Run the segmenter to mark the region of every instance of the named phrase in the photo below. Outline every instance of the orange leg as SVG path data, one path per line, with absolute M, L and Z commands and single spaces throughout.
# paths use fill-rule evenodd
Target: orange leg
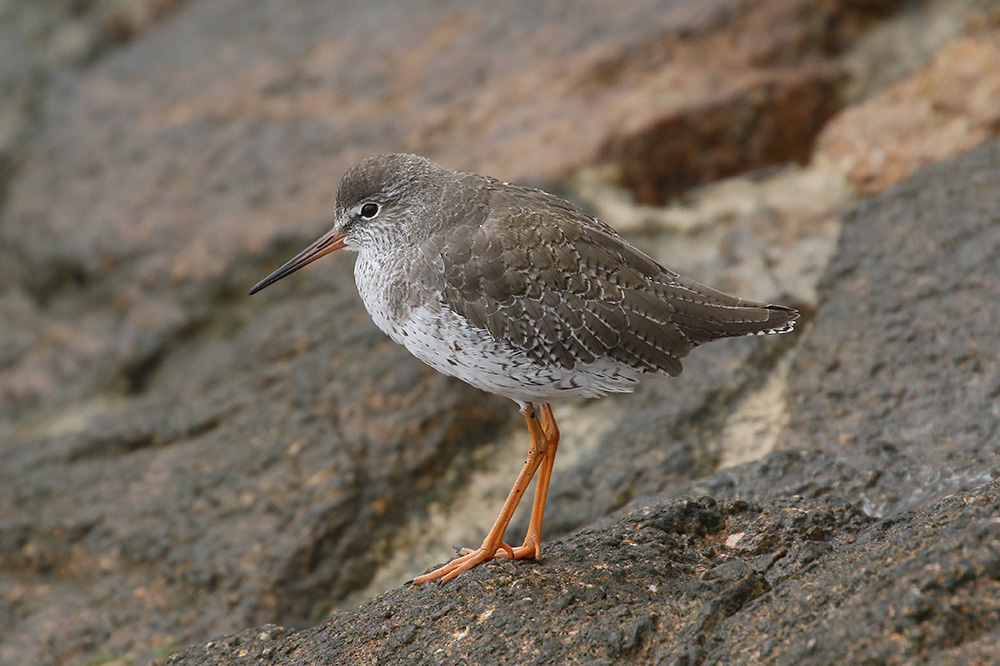
M 460 556 L 435 570 L 414 579 L 416 585 L 432 580 L 448 581 L 483 562 L 502 556 L 514 558 L 537 557 L 540 552 L 540 528 L 548 482 L 552 469 L 552 460 L 555 454 L 555 445 L 558 441 L 558 432 L 548 404 L 542 404 L 542 423 L 538 419 L 533 405 L 529 402 L 523 411 L 531 439 L 527 458 L 493 526 L 479 548 L 474 550 L 464 550 Z M 524 546 L 513 549 L 503 541 L 504 534 L 523 494 L 527 489 L 540 465 L 542 470 L 534 502 L 528 534 Z M 555 438 L 551 439 L 550 432 L 554 432 Z
M 541 555 L 541 529 L 548 490 L 560 436 L 558 428 L 549 404 L 544 402 L 541 406 L 541 422 L 546 441 L 543 459 L 540 468 L 529 525 L 523 545 L 513 549 L 513 559 L 529 558 L 538 559 Z

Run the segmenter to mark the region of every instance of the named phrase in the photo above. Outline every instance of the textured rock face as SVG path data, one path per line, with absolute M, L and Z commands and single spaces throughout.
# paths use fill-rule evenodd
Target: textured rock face
M 171 664 L 225 664 L 234 658 L 282 664 L 382 663 L 727 663 L 989 663 L 1000 643 L 1000 534 L 995 523 L 1000 501 L 995 462 L 1000 451 L 996 414 L 1000 371 L 994 345 L 1000 299 L 1000 201 L 1000 142 L 996 142 L 924 171 L 848 214 L 840 247 L 821 285 L 821 305 L 797 352 L 789 382 L 793 413 L 779 450 L 760 461 L 696 482 L 714 494 L 782 500 L 650 500 L 615 523 L 550 544 L 539 564 L 496 562 L 479 568 L 449 584 L 397 589 L 304 632 L 266 627 L 187 650 Z M 957 317 L 955 309 L 976 313 Z
M 998 144 L 994 142 L 965 156 L 927 168 L 880 196 L 863 202 L 846 216 L 839 248 L 820 285 L 821 305 L 799 347 L 789 388 L 790 419 L 778 442 L 768 485 L 747 494 L 746 475 L 764 471 L 756 467 L 714 478 L 703 490 L 717 494 L 726 486 L 741 497 L 782 497 L 792 493 L 820 498 L 831 492 L 850 499 L 871 515 L 890 516 L 917 509 L 942 496 L 968 489 L 996 477 L 1000 383 L 1000 359 L 995 351 L 1000 310 L 1000 213 L 1000 182 L 995 175 Z
M 994 30 L 955 40 L 942 49 L 927 67 L 880 94 L 848 110 L 825 128 L 819 137 L 816 153 L 817 159 L 834 161 L 846 171 L 855 187 L 864 194 L 877 192 L 911 174 L 918 168 L 975 146 L 1000 134 L 1000 109 L 994 102 L 1000 94 L 1000 72 L 996 66 L 1000 59 L 1000 33 Z
M 0 663 L 75 663 L 120 657 L 140 664 L 214 636 L 269 623 L 309 627 L 400 582 L 482 536 L 522 460 L 526 438 L 514 406 L 436 374 L 381 336 L 359 305 L 348 256 L 329 260 L 249 300 L 247 287 L 327 227 L 337 178 L 349 164 L 374 151 L 420 151 L 443 163 L 520 181 L 553 182 L 593 164 L 643 202 L 658 202 L 718 177 L 793 160 L 812 167 L 762 173 L 688 194 L 668 210 L 594 200 L 609 222 L 631 227 L 636 243 L 673 268 L 729 291 L 801 305 L 808 313 L 798 337 L 721 343 L 692 355 L 682 379 L 646 381 L 636 395 L 556 408 L 566 438 L 553 481 L 546 538 L 560 536 L 539 564 L 485 566 L 447 588 L 400 588 L 305 631 L 256 629 L 185 652 L 179 663 L 313 662 L 340 656 L 485 662 L 493 650 L 515 661 L 565 661 L 583 653 L 608 662 L 973 661 L 995 649 L 995 476 L 997 445 L 997 147 L 991 146 L 936 166 L 853 210 L 834 253 L 847 180 L 875 191 L 888 183 L 850 169 L 877 159 L 876 142 L 837 139 L 865 135 L 880 104 L 903 114 L 950 67 L 987 61 L 997 3 L 964 2 L 898 9 L 899 2 L 612 2 L 340 2 L 251 3 L 229 0 L 75 3 L 70 16 L 27 0 L 0 9 L 0 76 L 0 227 Z M 914 40 L 881 40 L 877 59 L 898 76 L 919 69 L 889 96 L 870 96 L 863 113 L 830 116 L 861 95 L 857 74 L 874 32 L 918 25 L 941 40 L 970 31 L 921 70 L 921 54 L 886 58 L 886 50 Z M 977 103 L 993 79 L 974 76 L 967 100 L 947 110 L 960 132 L 934 159 L 991 136 L 990 109 Z M 812 141 L 825 126 L 819 157 Z
M 989 663 L 997 646 L 1000 576 L 994 520 L 1000 501 L 997 484 L 989 484 L 894 522 L 873 521 L 852 505 L 835 501 L 777 500 L 759 506 L 738 501 L 676 500 L 655 504 L 601 531 L 588 531 L 551 547 L 543 565 L 520 567 L 504 562 L 475 570 L 447 590 L 437 587 L 398 589 L 316 627 L 299 632 L 268 626 L 194 647 L 170 660 L 171 664 L 220 664 L 457 663 L 677 664 L 708 663 L 828 664 L 833 663 Z

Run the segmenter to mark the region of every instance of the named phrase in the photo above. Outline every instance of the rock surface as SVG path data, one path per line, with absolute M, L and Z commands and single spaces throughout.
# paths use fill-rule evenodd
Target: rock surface
M 749 468 L 716 477 L 700 491 L 757 499 L 795 494 L 820 498 L 832 493 L 849 499 L 873 516 L 891 516 L 922 507 L 942 496 L 960 492 L 997 477 L 1000 443 L 1000 359 L 996 346 L 1000 307 L 1000 179 L 997 175 L 999 143 L 993 142 L 962 157 L 927 168 L 878 197 L 863 202 L 847 215 L 840 245 L 819 288 L 820 307 L 795 353 L 795 363 L 789 382 L 790 418 L 776 445 L 780 452 Z M 766 486 L 752 481 L 752 492 L 744 482 L 754 474 L 768 477 Z
M 816 660 L 857 645 L 856 660 L 974 659 L 996 641 L 990 512 L 995 506 L 996 442 L 996 154 L 995 146 L 937 166 L 851 213 L 832 268 L 825 268 L 849 193 L 839 160 L 816 160 L 812 146 L 826 119 L 874 85 L 906 75 L 967 25 L 995 29 L 997 1 L 930 3 L 744 0 L 604 2 L 408 2 L 286 2 L 123 0 L 64 4 L 14 0 L 0 10 L 0 141 L 0 664 L 145 663 L 212 637 L 270 623 L 306 628 L 336 612 L 332 622 L 298 632 L 270 627 L 187 650 L 179 663 L 229 663 L 257 656 L 307 664 L 321 653 L 481 661 L 492 636 L 509 633 L 510 658 L 542 661 L 583 645 L 598 659 L 689 663 Z M 450 588 L 399 589 L 352 608 L 482 537 L 523 458 L 524 428 L 512 405 L 433 373 L 379 334 L 356 299 L 348 257 L 338 257 L 248 300 L 246 288 L 327 227 L 337 177 L 362 154 L 399 148 L 424 152 L 446 164 L 554 187 L 586 166 L 626 189 L 617 206 L 594 205 L 663 263 L 723 289 L 803 306 L 805 325 L 797 336 L 719 343 L 692 356 L 680 381 L 652 378 L 635 395 L 556 407 L 564 435 L 546 518 L 547 538 L 582 533 L 546 548 L 544 562 L 485 566 Z M 872 35 L 903 25 L 922 39 L 885 41 L 870 62 Z M 684 188 L 791 160 L 811 165 L 763 171 L 691 192 Z M 837 582 L 822 613 L 807 600 Z M 547 630 L 539 606 L 569 614 Z M 675 202 L 667 209 L 632 206 L 634 200 Z M 862 126 L 863 118 L 843 113 L 837 127 Z M 830 635 L 809 648 L 810 628 Z
M 928 169 L 848 214 L 839 249 L 821 285 L 821 304 L 800 346 L 789 381 L 793 413 L 778 450 L 760 461 L 697 482 L 717 496 L 732 495 L 740 499 L 652 499 L 614 523 L 549 545 L 541 563 L 492 562 L 448 584 L 396 589 L 304 632 L 266 627 L 191 648 L 168 662 L 187 666 L 265 661 L 272 664 L 401 663 L 757 663 L 802 664 L 857 663 L 989 664 L 1000 645 L 1000 475 L 1000 359 L 995 346 L 1000 301 L 1000 142 Z
M 911 174 L 917 169 L 1000 136 L 1000 107 L 995 102 L 1000 96 L 1000 31 L 987 31 L 951 42 L 936 55 L 933 62 L 912 76 L 874 97 L 847 110 L 824 128 L 818 140 L 816 159 L 833 161 L 846 171 L 859 192 L 868 194 L 877 192 Z
M 311 629 L 295 632 L 271 625 L 212 641 L 170 658 L 172 665 L 398 663 L 429 664 L 498 663 L 633 664 L 763 663 L 791 664 L 882 663 L 989 664 L 1000 644 L 1000 559 L 995 516 L 1000 507 L 1000 488 L 994 482 L 894 521 L 876 521 L 844 501 L 774 500 L 758 506 L 740 501 L 668 500 L 638 511 L 608 528 L 584 533 L 549 547 L 543 564 L 524 566 L 503 562 L 483 566 L 445 588 L 435 585 L 393 591 Z

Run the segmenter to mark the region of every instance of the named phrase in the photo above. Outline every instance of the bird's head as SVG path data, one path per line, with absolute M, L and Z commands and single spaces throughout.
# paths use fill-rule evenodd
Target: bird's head
M 341 247 L 356 251 L 379 250 L 387 251 L 417 242 L 416 234 L 420 227 L 419 222 L 430 214 L 428 208 L 440 200 L 434 189 L 442 187 L 442 176 L 454 173 L 422 157 L 410 154 L 397 153 L 371 156 L 351 167 L 343 176 L 338 189 L 333 228 L 252 288 L 251 295 Z

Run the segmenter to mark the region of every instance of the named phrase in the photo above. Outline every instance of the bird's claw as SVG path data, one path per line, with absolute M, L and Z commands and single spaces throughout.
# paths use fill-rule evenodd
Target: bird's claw
M 527 542 L 522 546 L 515 548 L 506 543 L 501 541 L 497 547 L 490 547 L 485 544 L 476 549 L 464 548 L 459 551 L 459 556 L 442 566 L 426 574 L 419 576 L 412 581 L 415 585 L 433 580 L 448 581 L 484 562 L 497 558 L 514 559 L 537 559 L 540 555 L 540 544 Z
M 506 543 L 502 541 L 499 546 L 495 549 L 492 559 L 499 557 L 505 557 L 508 559 L 517 559 L 515 556 L 515 549 Z M 474 549 L 466 547 L 460 549 L 456 547 L 459 556 L 467 556 L 485 548 L 481 546 L 480 548 Z

